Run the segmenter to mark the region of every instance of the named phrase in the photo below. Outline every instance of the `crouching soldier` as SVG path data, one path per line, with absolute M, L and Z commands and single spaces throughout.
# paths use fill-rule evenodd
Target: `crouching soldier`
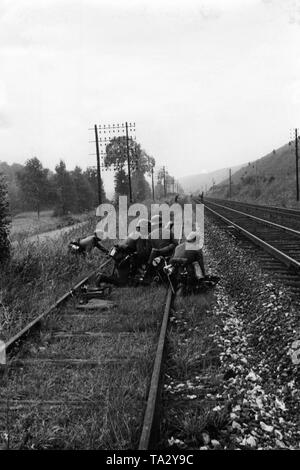
M 143 276 L 139 279 L 143 282 L 147 282 L 151 279 L 151 275 L 155 273 L 155 269 L 153 266 L 153 260 L 158 257 L 162 257 L 167 258 L 172 255 L 177 244 L 177 242 L 174 237 L 173 223 L 169 223 L 165 228 L 162 224 L 162 219 L 161 215 L 156 215 L 151 218 L 151 226 L 152 230 L 148 238 L 148 248 L 149 254 L 146 267 Z M 158 269 L 161 267 L 160 262 L 158 265 Z
M 152 230 L 149 236 L 149 243 L 151 251 L 150 256 L 148 260 L 148 264 L 150 264 L 156 256 L 160 256 L 169 257 L 172 255 L 177 244 L 177 242 L 174 237 L 173 227 L 170 223 L 165 227 L 162 226 L 162 219 L 160 215 L 154 215 L 151 220 L 151 224 Z
M 206 276 L 202 249 L 199 245 L 197 232 L 193 231 L 188 236 L 185 241 L 176 247 L 174 254 L 170 260 L 170 264 L 176 268 L 175 272 L 175 276 L 172 276 L 172 279 L 175 284 L 178 289 L 182 284 L 186 284 L 186 287 L 196 286 L 202 279 L 203 281 Z

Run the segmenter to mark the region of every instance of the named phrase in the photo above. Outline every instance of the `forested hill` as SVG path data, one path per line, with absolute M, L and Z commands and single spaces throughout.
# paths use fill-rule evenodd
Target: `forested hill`
M 214 185 L 212 184 L 217 184 L 224 180 L 228 176 L 229 168 L 223 168 L 210 172 L 206 173 L 202 173 L 194 175 L 191 175 L 179 178 L 179 182 L 185 192 L 199 192 L 208 190 Z M 242 165 L 237 165 L 239 166 L 232 167 L 232 172 L 236 171 L 242 167 Z
M 231 194 L 233 199 L 252 202 L 290 207 L 298 207 L 296 200 L 296 171 L 295 142 L 290 142 L 277 149 L 275 149 L 265 156 L 257 160 L 251 162 L 246 166 L 238 170 L 232 176 L 232 185 Z M 222 182 L 215 186 L 214 191 L 211 189 L 208 194 L 210 197 L 229 198 L 229 180 L 227 176 Z

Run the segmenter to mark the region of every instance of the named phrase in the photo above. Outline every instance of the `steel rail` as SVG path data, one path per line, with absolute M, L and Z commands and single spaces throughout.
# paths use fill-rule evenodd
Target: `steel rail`
M 160 333 L 153 369 L 146 407 L 138 450 L 148 450 L 154 441 L 154 432 L 156 428 L 158 413 L 158 403 L 159 393 L 162 375 L 162 366 L 166 340 L 166 336 L 169 317 L 170 310 L 173 296 L 171 288 L 169 286 Z
M 294 235 L 295 236 L 300 238 L 300 232 L 291 228 L 260 218 L 255 216 L 251 214 L 245 213 L 241 211 L 239 211 L 230 207 L 219 204 L 209 201 L 208 203 L 225 209 L 242 215 L 254 220 L 254 221 L 258 221 L 265 224 L 281 230 L 283 230 Z
M 300 210 L 296 209 L 279 207 L 277 206 L 273 206 L 258 204 L 239 201 L 223 199 L 213 198 L 205 198 L 205 201 L 211 202 L 216 201 L 224 202 L 235 205 L 242 205 L 251 208 L 259 210 L 267 210 L 268 212 L 286 215 L 295 215 L 300 217 Z
M 83 285 L 93 276 L 101 269 L 103 269 L 112 259 L 108 259 L 99 267 L 76 284 L 75 286 L 62 296 L 53 304 L 46 310 L 35 318 L 29 323 L 21 330 L 15 335 L 6 342 L 4 347 L 7 354 L 17 342 L 27 334 L 44 318 L 63 303 L 66 300 L 70 297 Z
M 288 268 L 292 267 L 296 269 L 296 270 L 300 270 L 300 262 L 299 262 L 282 252 L 276 248 L 237 224 L 212 209 L 205 204 L 205 208 L 221 219 L 227 224 L 232 226 L 239 232 L 249 239 L 255 244 L 259 246 L 286 265 Z

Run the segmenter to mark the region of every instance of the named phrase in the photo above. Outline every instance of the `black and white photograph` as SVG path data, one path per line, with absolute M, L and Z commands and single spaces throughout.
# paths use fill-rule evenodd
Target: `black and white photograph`
M 300 184 L 299 180 L 300 126 L 300 0 L 0 0 L 0 451 L 37 451 L 100 451 L 98 464 L 137 468 L 161 465 L 203 465 L 205 455 L 261 455 L 300 449 Z

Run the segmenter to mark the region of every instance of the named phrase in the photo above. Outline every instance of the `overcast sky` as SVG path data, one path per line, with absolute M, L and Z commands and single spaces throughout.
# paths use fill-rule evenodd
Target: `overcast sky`
M 158 165 L 166 165 L 170 173 L 177 177 L 234 165 L 258 158 L 286 142 L 290 136 L 290 129 L 300 125 L 300 0 L 13 0 L 0 0 L 0 161 L 24 163 L 29 157 L 36 156 L 51 170 L 62 157 L 70 170 L 78 164 L 83 168 L 94 164 L 93 145 L 88 143 L 92 136 L 88 129 L 93 124 L 136 121 L 137 139 L 148 153 L 156 158 Z M 109 190 L 111 177 L 104 177 Z

